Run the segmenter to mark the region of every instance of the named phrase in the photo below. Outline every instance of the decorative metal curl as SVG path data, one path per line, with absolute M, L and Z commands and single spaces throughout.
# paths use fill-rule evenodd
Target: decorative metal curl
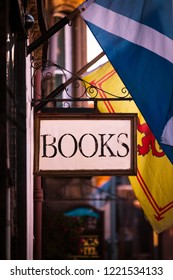
M 31 68 L 35 70 L 41 69 L 42 67 L 42 61 L 39 59 L 33 59 L 31 62 Z
M 67 108 L 73 106 L 73 102 L 90 101 L 96 102 L 101 101 L 107 99 L 115 101 L 123 100 L 123 101 L 132 99 L 129 92 L 125 86 L 120 90 L 116 92 L 111 93 L 106 91 L 101 88 L 99 88 L 95 85 L 88 82 L 83 79 L 60 66 L 50 61 L 44 61 L 41 65 L 39 61 L 32 61 L 31 66 L 34 70 L 33 75 L 31 79 L 31 83 L 36 93 L 35 82 L 35 77 L 38 70 L 41 70 L 42 76 L 41 87 L 42 93 L 39 99 L 33 99 L 32 103 L 36 112 L 48 103 L 52 103 L 54 107 L 57 107 L 57 101 L 62 107 Z M 50 89 L 50 84 L 47 85 L 47 81 L 49 84 L 52 78 L 53 83 L 51 84 L 51 88 L 54 83 L 54 72 L 57 68 L 61 76 L 63 76 L 63 83 L 55 88 L 54 88 L 52 92 L 47 93 L 47 89 Z M 71 78 L 67 79 L 67 72 L 70 77 Z M 104 92 L 104 99 L 102 96 L 101 92 Z
M 69 86 L 65 87 L 65 91 L 67 96 L 74 101 L 78 99 L 87 98 L 88 99 L 92 97 L 88 94 L 88 89 L 86 85 L 86 82 L 82 79 L 79 77 L 74 76 L 74 77 L 71 78 L 71 84 L 70 82 L 71 89 Z M 74 95 L 74 90 L 78 90 L 77 95 Z M 91 85 L 90 87 L 92 87 Z
M 50 71 L 46 72 L 47 73 L 43 72 L 43 78 L 47 80 L 51 80 L 53 76 L 52 72 Z
M 63 77 L 63 80 L 67 81 L 67 76 L 64 69 L 58 65 L 50 61 L 40 61 L 39 59 L 35 59 L 31 61 L 31 67 L 33 70 L 33 74 L 31 78 L 31 85 L 34 90 L 35 94 L 41 97 L 42 97 L 48 94 L 45 94 L 45 93 L 49 87 L 48 85 L 46 84 L 52 80 L 53 81 L 52 85 L 54 84 L 54 80 L 55 75 L 54 71 L 58 69 Z M 42 77 L 41 81 L 41 85 L 42 93 L 40 94 L 37 90 L 35 83 L 35 78 L 39 70 L 40 72 L 41 70 Z M 62 94 L 61 92 L 60 94 Z
M 86 92 L 88 97 L 93 99 L 97 98 L 97 97 L 99 93 L 99 89 L 94 86 L 92 84 L 86 88 Z
M 63 104 L 63 108 L 70 108 L 71 106 L 70 102 L 65 101 L 61 104 Z
M 120 100 L 118 99 L 124 100 L 131 97 L 129 92 L 125 86 L 119 91 L 113 93 L 103 90 L 105 89 L 100 88 L 95 85 L 89 83 L 85 81 L 83 81 L 85 84 L 85 90 L 88 97 L 92 99 L 96 99 L 100 98 L 101 93 L 104 93 L 105 95 L 104 99 L 110 99 L 114 98 L 116 100 Z
M 123 94 L 123 98 L 131 97 L 130 96 L 130 94 L 127 88 L 125 87 L 124 86 L 121 90 L 121 91 Z

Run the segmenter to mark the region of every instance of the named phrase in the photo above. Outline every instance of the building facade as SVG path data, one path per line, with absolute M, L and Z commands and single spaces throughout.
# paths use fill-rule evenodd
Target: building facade
M 73 97 L 70 106 L 73 111 L 80 113 L 87 109 L 91 109 L 89 104 L 80 100 L 81 88 L 72 86 L 70 82 L 67 90 L 63 85 L 77 73 L 87 62 L 87 37 L 86 26 L 80 17 L 75 17 L 58 30 L 54 30 L 53 35 L 50 35 L 50 29 L 55 27 L 63 18 L 71 13 L 83 0 L 0 0 L 0 13 L 1 17 L 0 26 L 0 159 L 0 242 L 1 246 L 0 259 L 37 259 L 48 258 L 48 246 L 43 241 L 43 236 L 47 236 L 49 243 L 51 238 L 48 233 L 48 226 L 51 220 L 51 216 L 63 218 L 63 222 L 67 223 L 68 218 L 64 218 L 64 214 L 76 207 L 91 208 L 95 215 L 104 212 L 105 219 L 110 219 L 107 208 L 108 204 L 100 205 L 101 201 L 109 200 L 109 194 L 104 196 L 99 195 L 98 202 L 93 195 L 93 177 L 81 178 L 44 178 L 34 174 L 34 118 L 37 113 L 48 112 L 60 113 L 71 112 L 64 100 L 68 97 Z M 118 253 L 116 257 L 120 259 L 129 258 L 173 259 L 173 237 L 172 228 L 156 237 L 147 223 L 141 210 L 135 208 L 130 200 L 124 205 L 121 200 L 116 203 L 116 208 L 118 220 L 114 224 L 118 238 L 116 246 Z M 98 239 L 93 239 L 93 228 L 98 229 L 96 225 L 101 225 L 93 219 L 86 219 L 86 232 L 90 228 L 90 241 L 92 246 L 84 248 L 82 252 L 96 252 L 96 246 Z M 105 223 L 101 240 L 104 250 L 104 254 L 101 253 L 101 258 L 111 258 L 109 239 L 103 242 L 105 237 L 110 235 L 108 228 L 110 224 Z M 132 226 L 125 213 L 129 214 L 134 223 L 138 217 L 137 225 L 134 224 L 133 230 L 137 230 L 132 241 Z M 50 259 L 57 255 L 57 251 L 50 254 Z M 85 236 L 83 244 L 88 244 L 88 240 Z M 49 102 L 42 101 L 49 96 Z M 61 231 L 56 235 L 61 237 Z M 54 97 L 59 98 L 55 103 Z M 93 201 L 97 202 L 93 207 Z M 138 258 L 134 253 L 138 252 Z M 141 246 L 146 244 L 145 249 Z

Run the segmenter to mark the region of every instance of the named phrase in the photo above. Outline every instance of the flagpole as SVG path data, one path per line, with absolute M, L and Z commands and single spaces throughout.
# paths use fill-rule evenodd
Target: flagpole
M 71 20 L 85 10 L 94 0 L 86 0 L 81 4 L 72 12 L 68 15 L 63 18 L 54 25 L 49 29 L 45 32 L 33 42 L 28 46 L 27 47 L 27 55 L 31 54 L 34 50 L 40 46 L 41 44 L 52 36 L 58 31 L 62 28 L 67 24 L 70 23 Z
M 73 12 L 63 18 L 49 29 L 28 46 L 27 47 L 27 55 L 28 55 L 34 51 L 36 49 L 43 43 L 52 36 L 58 31 L 71 21 L 73 18 L 79 14 L 80 14 L 80 10 L 79 10 L 76 8 Z
M 48 99 L 48 100 L 41 101 L 41 102 L 34 107 L 34 112 L 37 112 L 45 105 L 50 101 L 49 99 L 55 97 L 66 88 L 69 84 L 73 82 L 76 77 L 80 77 L 85 71 L 93 65 L 100 59 L 105 55 L 104 52 L 101 52 L 101 53 L 88 63 L 77 72 L 70 78 L 64 83 L 63 83 L 60 85 L 45 98 L 46 99 Z

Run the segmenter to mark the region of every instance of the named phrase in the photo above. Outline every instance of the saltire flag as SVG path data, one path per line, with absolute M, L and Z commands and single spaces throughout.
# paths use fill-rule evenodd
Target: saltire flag
M 173 164 L 173 69 L 173 0 L 91 0 L 87 0 L 77 8 L 81 11 L 81 15 L 85 21 L 110 61 L 112 65 L 116 70 L 131 94 L 136 104 L 145 118 L 156 139 Z
M 98 108 L 101 113 L 138 113 L 137 138 L 137 175 L 129 177 L 131 185 L 140 204 L 144 211 L 146 216 L 154 230 L 158 233 L 163 231 L 173 226 L 173 166 L 163 151 L 158 144 L 158 143 L 151 131 L 142 115 L 133 100 L 118 101 L 118 97 L 130 97 L 127 89 L 114 69 L 109 61 L 107 63 L 83 77 L 83 80 L 96 87 L 96 90 L 89 90 L 91 85 L 85 84 L 91 97 L 104 99 L 102 101 L 98 101 Z M 116 97 L 114 102 L 112 98 Z M 111 98 L 111 100 L 107 99 Z

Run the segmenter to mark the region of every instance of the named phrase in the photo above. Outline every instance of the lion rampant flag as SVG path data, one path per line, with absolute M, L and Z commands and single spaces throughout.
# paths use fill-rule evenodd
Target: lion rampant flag
M 98 108 L 101 113 L 138 113 L 137 138 L 137 175 L 129 177 L 130 182 L 144 212 L 147 218 L 155 231 L 159 233 L 173 226 L 173 166 L 159 146 L 146 122 L 135 104 L 133 100 L 117 101 L 117 97 L 131 97 L 122 81 L 109 62 L 107 63 L 93 71 L 83 78 L 83 80 L 93 85 L 97 90 L 91 90 L 92 94 L 89 93 L 91 97 L 105 99 L 105 100 L 98 101 Z M 109 100 L 105 98 L 107 98 L 112 98 Z M 114 97 L 116 100 L 112 100 Z

